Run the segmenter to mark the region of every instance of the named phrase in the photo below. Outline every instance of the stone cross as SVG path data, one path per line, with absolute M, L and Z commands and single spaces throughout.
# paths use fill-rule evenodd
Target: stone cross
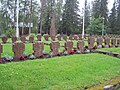
M 45 36 L 44 34 L 44 39 L 47 41 L 49 41 L 49 35 L 47 33 Z
M 37 35 L 37 40 L 40 41 L 41 41 L 42 37 L 42 35 L 40 34 Z
M 120 38 L 118 38 L 117 41 L 117 46 L 120 46 Z
M 85 50 L 84 45 L 84 41 L 82 40 L 83 41 L 78 41 L 77 44 L 77 49 L 80 50 L 81 53 L 84 53 L 84 48 Z
M 74 40 L 78 40 L 78 36 L 76 35 L 74 35 Z
M 94 37 L 90 36 L 88 39 L 88 46 L 89 44 L 88 48 L 91 49 L 94 47 L 95 39 Z
M 112 38 L 111 40 L 111 44 L 112 46 L 116 46 L 117 41 L 116 38 Z
M 105 41 L 104 39 L 105 45 L 107 47 L 109 47 L 110 43 L 110 38 L 109 37 L 105 37 Z
M 24 43 L 26 43 L 26 38 L 27 37 L 23 36 L 19 39 Z
M 58 35 L 57 38 L 60 42 L 62 38 L 62 36 L 60 35 Z
M 73 35 L 70 35 L 69 38 L 69 40 L 73 40 Z
M 82 40 L 82 35 L 80 34 L 79 36 L 78 34 L 79 40 Z
M 2 42 L 5 44 L 7 42 L 8 38 L 9 37 L 3 36 L 2 38 Z
M 54 41 L 55 41 L 56 36 L 55 38 L 55 36 L 51 36 L 51 40 Z
M 0 60 L 1 58 L 1 54 L 3 51 L 3 47 L 0 42 Z
M 29 42 L 32 43 L 34 42 L 34 36 L 30 36 L 29 38 Z
M 67 41 L 65 44 L 65 49 L 70 55 L 72 48 L 73 50 L 73 42 L 71 41 Z
M 39 58 L 39 57 L 43 55 L 44 45 L 44 43 L 40 41 L 36 42 L 33 44 L 33 49 L 35 57 Z
M 50 48 L 54 55 L 58 55 L 60 52 L 59 51 L 60 47 L 60 43 L 55 41 L 52 41 L 50 44 Z
M 14 57 L 15 61 L 21 60 L 20 59 L 20 57 L 23 56 L 25 49 L 25 44 L 22 42 L 16 42 L 14 43 L 12 49 L 13 47 Z
M 12 43 L 15 43 L 17 41 L 17 37 L 12 37 L 11 40 L 12 38 Z
M 63 38 L 66 42 L 67 40 L 67 35 L 64 35 Z
M 98 37 L 97 40 L 97 44 L 98 48 L 100 45 L 102 49 L 103 39 L 102 37 Z

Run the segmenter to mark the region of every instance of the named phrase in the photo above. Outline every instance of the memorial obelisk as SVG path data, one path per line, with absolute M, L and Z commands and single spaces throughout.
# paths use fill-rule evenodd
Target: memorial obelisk
M 51 18 L 50 31 L 50 36 L 53 37 L 56 35 L 55 22 L 55 18 L 54 11 L 53 6 L 54 8 L 54 0 L 52 0 L 51 7 Z

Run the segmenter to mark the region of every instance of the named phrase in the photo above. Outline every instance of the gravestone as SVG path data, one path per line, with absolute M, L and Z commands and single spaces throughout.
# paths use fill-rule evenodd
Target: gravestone
M 81 39 L 82 41 L 82 34 L 80 34 L 78 36 L 80 41 Z
M 111 40 L 111 44 L 112 46 L 116 46 L 117 41 L 116 38 L 112 38 Z
M 60 35 L 58 35 L 57 38 L 60 42 L 62 40 L 62 36 Z
M 49 41 L 49 35 L 47 33 L 45 36 L 44 34 L 44 39 L 47 41 Z
M 4 36 L 2 37 L 2 41 L 4 44 L 7 43 L 8 37 Z
M 40 41 L 36 42 L 33 44 L 33 49 L 35 57 L 39 58 L 39 57 L 43 55 L 44 45 L 44 43 Z
M 117 41 L 117 46 L 120 46 L 120 38 L 118 38 Z
M 108 48 L 110 44 L 110 38 L 109 37 L 105 37 L 104 41 L 105 45 L 105 48 Z
M 34 42 L 34 36 L 30 36 L 29 38 L 29 42 L 32 43 Z
M 3 51 L 3 47 L 0 42 L 0 60 L 1 58 L 1 54 Z
M 54 14 L 51 15 L 51 19 L 50 32 L 50 36 L 55 36 L 55 18 Z
M 91 49 L 94 47 L 95 39 L 94 37 L 90 36 L 88 39 L 88 48 Z
M 55 36 L 51 36 L 51 40 L 54 41 L 55 41 Z
M 67 40 L 67 35 L 63 35 L 63 38 L 66 42 Z
M 74 35 L 74 40 L 78 40 L 78 35 Z
M 77 44 L 77 49 L 82 53 L 84 53 L 84 48 L 85 50 L 84 45 L 84 41 L 82 40 L 83 41 L 78 41 Z
M 24 43 L 26 43 L 26 38 L 27 37 L 23 36 L 19 39 Z
M 12 37 L 11 40 L 12 38 L 12 43 L 15 43 L 17 41 L 17 37 Z
M 21 56 L 23 56 L 25 49 L 25 44 L 22 42 L 16 42 L 14 43 L 12 49 L 13 47 L 14 57 L 15 61 L 19 61 Z
M 40 34 L 37 35 L 37 40 L 40 41 L 41 41 L 42 37 L 42 35 Z
M 70 55 L 72 48 L 73 50 L 73 42 L 71 41 L 67 41 L 65 44 L 65 49 Z
M 60 47 L 60 43 L 55 41 L 52 41 L 50 44 L 50 48 L 54 55 L 58 55 L 60 52 L 59 51 Z
M 97 40 L 97 44 L 98 48 L 102 48 L 103 40 L 103 38 L 102 37 L 98 37 Z
M 70 35 L 69 38 L 69 40 L 73 40 L 73 35 Z

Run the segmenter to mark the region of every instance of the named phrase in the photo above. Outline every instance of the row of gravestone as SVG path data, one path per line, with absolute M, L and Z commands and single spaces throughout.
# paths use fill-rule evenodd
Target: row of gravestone
M 68 36 L 66 35 L 59 35 L 57 36 L 51 36 L 51 40 L 54 41 L 56 40 L 56 37 L 60 42 L 62 39 L 63 38 L 66 42 L 68 38 Z M 82 36 L 80 34 L 79 38 L 78 36 L 74 36 L 70 35 L 69 38 L 69 40 L 82 40 Z M 7 41 L 9 39 L 5 36 L 3 37 L 2 38 L 2 43 L 4 43 L 4 45 Z M 20 40 L 24 43 L 28 40 L 25 38 L 27 37 L 23 36 L 19 38 L 21 39 Z M 34 36 L 30 36 L 29 38 L 29 42 L 32 43 L 34 42 Z M 44 39 L 47 41 L 49 41 L 50 36 L 48 35 L 44 35 Z M 37 40 L 40 41 L 42 40 L 42 35 L 37 35 Z M 11 38 L 12 42 L 13 43 L 17 41 L 17 37 L 13 37 Z
M 51 37 L 52 41 L 55 41 L 56 39 L 57 36 L 57 38 L 60 42 L 62 39 L 62 37 L 65 41 L 70 40 L 82 40 L 82 35 L 73 35 L 75 36 L 71 35 L 69 36 L 69 40 L 67 35 L 60 35 L 56 36 L 56 37 L 54 36 Z M 2 43 L 6 43 L 8 39 L 5 35 L 3 38 L 2 36 Z M 24 43 L 27 41 L 27 40 L 25 36 L 23 36 L 19 39 Z M 34 43 L 34 37 L 32 36 L 29 37 L 29 42 L 32 43 Z M 40 41 L 42 40 L 42 35 L 37 35 L 37 40 Z M 12 42 L 13 43 L 17 41 L 17 37 L 13 37 L 11 38 Z M 48 41 L 49 41 L 49 37 L 51 36 L 48 35 L 44 35 L 45 40 Z M 99 38 L 102 36 L 88 36 L 88 40 L 90 37 L 96 38 L 94 39 Z M 103 39 L 108 38 L 108 36 L 104 36 L 101 38 L 105 38 Z M 87 37 L 86 35 L 85 38 Z M 110 39 L 112 39 L 111 37 Z M 114 37 L 113 36 L 113 38 L 114 38 Z
M 97 39 L 93 37 L 89 37 L 88 40 L 89 47 L 92 48 L 93 47 L 95 42 L 97 42 L 98 49 L 99 48 L 101 48 L 103 44 L 103 42 L 106 48 L 110 46 L 114 46 L 112 47 L 116 46 L 120 46 L 120 38 L 115 39 L 117 38 L 112 38 L 106 37 L 103 39 L 102 37 L 98 37 Z
M 21 56 L 23 56 L 25 49 L 25 43 L 21 42 L 15 42 L 12 47 L 12 51 L 14 52 L 14 59 L 15 61 L 19 61 Z M 37 59 L 38 58 L 44 54 L 43 52 L 44 50 L 44 43 L 42 41 L 38 41 L 38 42 L 33 43 L 33 47 L 34 55 Z M 52 51 L 53 55 L 57 56 L 55 55 L 57 55 L 61 52 L 59 52 L 60 47 L 60 43 L 56 41 L 52 41 L 50 44 L 51 53 Z M 66 50 L 68 54 L 72 51 L 73 47 L 73 42 L 71 41 L 67 41 L 64 46 L 65 50 L 65 52 Z M 78 41 L 77 46 L 78 50 L 82 51 L 81 52 L 81 53 L 84 52 L 84 41 Z M 3 46 L 4 45 L 0 44 L 0 57 L 1 59 L 1 54 L 3 51 Z
M 25 50 L 25 43 L 21 42 L 17 42 L 13 43 L 13 48 L 14 56 L 15 60 L 18 60 L 23 54 Z M 43 53 L 44 47 L 44 43 L 41 41 L 37 41 L 39 42 L 34 42 L 33 45 L 33 49 L 35 57 L 40 57 Z M 50 48 L 54 55 L 55 55 L 59 54 L 60 44 L 60 43 L 56 41 L 52 41 L 50 44 Z M 105 41 L 105 46 L 106 48 L 110 46 L 110 45 L 110 41 L 112 46 L 120 46 L 120 39 L 111 39 L 111 42 L 110 40 L 110 38 L 105 38 L 104 43 Z M 65 46 L 64 44 L 65 52 L 66 50 L 69 54 L 73 48 L 73 42 L 71 41 L 66 41 Z M 88 47 L 89 49 L 93 49 L 95 41 L 95 38 L 93 37 L 89 37 L 88 40 Z M 78 41 L 77 44 L 77 49 L 81 51 L 82 52 L 84 52 L 85 47 L 84 45 L 84 41 L 82 40 L 80 41 Z M 97 46 L 98 48 L 102 48 L 103 42 L 103 38 L 97 38 Z M 1 48 L 3 48 L 1 44 L 0 45 L 0 53 L 2 53 L 3 49 Z

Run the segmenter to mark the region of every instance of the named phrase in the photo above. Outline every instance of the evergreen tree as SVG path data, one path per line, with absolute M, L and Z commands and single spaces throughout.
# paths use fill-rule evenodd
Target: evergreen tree
M 68 34 L 79 33 L 79 18 L 80 20 L 79 16 L 80 17 L 78 13 L 79 9 L 78 8 L 78 4 L 79 4 L 77 0 L 66 0 L 65 3 L 63 12 L 62 21 L 62 31 L 64 34 Z
M 104 26 L 106 27 L 105 30 L 109 29 L 107 28 L 108 26 L 108 9 L 107 4 L 108 6 L 108 0 L 94 0 L 93 4 L 92 15 L 94 18 L 99 18 L 99 17 L 103 18 L 104 22 Z
M 115 33 L 118 34 L 120 34 L 120 0 L 117 0 L 117 6 L 118 4 L 117 9 L 117 16 L 116 25 L 116 29 Z
M 85 0 L 85 30 L 86 30 L 90 23 L 90 6 L 87 1 L 88 0 Z
M 111 10 L 111 12 L 109 17 L 109 21 L 110 29 L 109 33 L 114 34 L 116 33 L 116 26 L 117 16 L 116 3 L 117 2 L 114 2 L 113 7 Z

